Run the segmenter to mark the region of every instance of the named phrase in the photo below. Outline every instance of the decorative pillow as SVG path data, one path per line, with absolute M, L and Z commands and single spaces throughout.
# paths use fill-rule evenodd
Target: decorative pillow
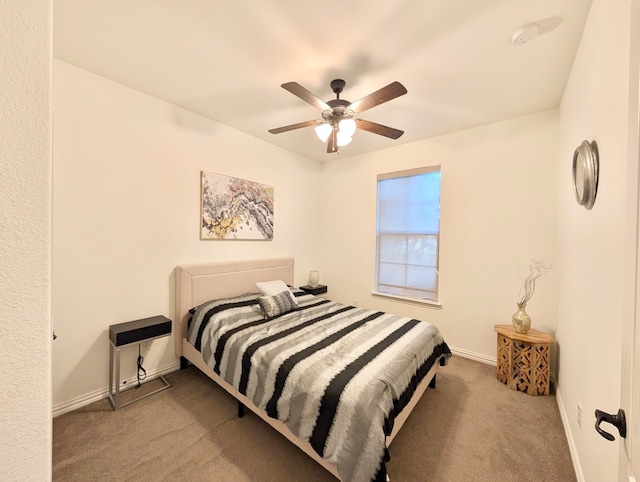
M 289 290 L 269 296 L 263 296 L 258 299 L 258 301 L 265 319 L 270 319 L 287 313 L 291 311 L 297 310 L 297 305 Z
M 270 296 L 278 294 L 282 292 L 288 292 L 296 305 L 298 304 L 297 300 L 288 286 L 281 280 L 273 280 L 275 281 L 260 282 L 256 282 L 255 284 L 258 290 L 265 296 Z

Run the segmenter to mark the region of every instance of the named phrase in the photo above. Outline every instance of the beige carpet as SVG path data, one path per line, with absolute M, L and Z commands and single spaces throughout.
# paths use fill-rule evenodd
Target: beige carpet
M 53 481 L 259 481 L 270 482 L 303 481 L 336 482 L 333 477 L 250 411 L 243 419 L 237 418 L 237 404 L 233 398 L 194 367 L 167 376 L 173 387 L 114 412 L 106 399 L 56 418 L 53 423 Z M 576 481 L 575 476 L 555 397 L 533 397 L 511 390 L 495 379 L 495 367 L 454 356 L 449 365 L 440 370 L 435 391 L 429 388 L 390 448 L 391 460 L 387 466 L 391 482 L 442 481 Z M 152 390 L 156 379 L 142 389 Z M 141 392 L 134 389 L 128 396 L 138 396 Z

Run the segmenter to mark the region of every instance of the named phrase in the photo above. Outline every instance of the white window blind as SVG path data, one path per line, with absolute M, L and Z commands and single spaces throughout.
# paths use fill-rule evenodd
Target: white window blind
M 424 301 L 438 301 L 438 263 L 440 212 L 440 193 L 441 175 L 440 166 L 427 167 L 378 175 L 377 188 L 377 246 L 376 289 L 378 293 L 399 296 Z

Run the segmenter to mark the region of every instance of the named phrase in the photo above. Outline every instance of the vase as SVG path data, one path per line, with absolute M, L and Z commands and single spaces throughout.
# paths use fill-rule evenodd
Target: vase
M 319 272 L 317 271 L 310 271 L 309 275 L 309 279 L 308 282 L 310 287 L 314 288 L 318 286 L 319 284 Z
M 512 323 L 516 332 L 518 333 L 525 334 L 529 331 L 531 324 L 531 319 L 529 315 L 525 312 L 526 303 L 517 303 L 518 309 L 512 316 Z

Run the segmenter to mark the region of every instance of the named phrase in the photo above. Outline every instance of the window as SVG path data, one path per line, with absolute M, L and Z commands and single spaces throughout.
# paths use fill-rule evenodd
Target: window
M 421 168 L 378 175 L 377 188 L 377 234 L 376 293 L 403 297 L 426 302 L 438 302 L 438 266 L 441 174 L 439 166 Z

